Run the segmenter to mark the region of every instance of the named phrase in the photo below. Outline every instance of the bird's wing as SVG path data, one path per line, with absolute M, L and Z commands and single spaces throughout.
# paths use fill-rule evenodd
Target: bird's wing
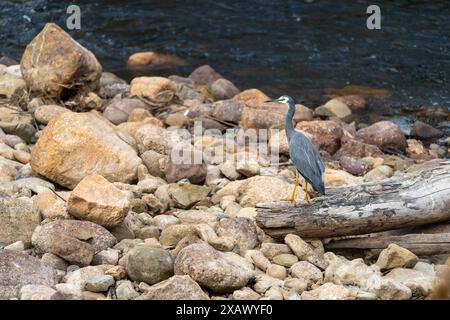
M 297 169 L 302 175 L 305 179 L 312 181 L 322 180 L 322 175 L 325 169 L 324 165 L 319 152 L 309 139 L 300 132 L 294 132 L 291 137 L 289 148 L 291 160 L 292 160 Z

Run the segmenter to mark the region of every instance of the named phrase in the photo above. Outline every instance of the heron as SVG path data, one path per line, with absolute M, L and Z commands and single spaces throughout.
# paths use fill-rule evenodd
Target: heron
M 299 175 L 301 175 L 305 182 L 302 186 L 304 193 L 304 201 L 309 202 L 308 185 L 309 183 L 315 191 L 323 195 L 325 194 L 325 188 L 323 179 L 323 175 L 325 168 L 323 161 L 317 148 L 303 133 L 294 129 L 293 123 L 293 119 L 295 112 L 295 102 L 290 96 L 284 95 L 273 101 L 280 103 L 288 104 L 288 110 L 285 121 L 285 129 L 288 141 L 290 157 L 295 167 L 296 178 L 293 191 L 290 198 L 282 200 L 292 202 L 295 206 L 295 196 L 299 181 Z

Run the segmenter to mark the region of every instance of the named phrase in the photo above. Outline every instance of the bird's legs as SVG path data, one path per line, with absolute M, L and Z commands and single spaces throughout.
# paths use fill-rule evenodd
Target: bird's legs
M 288 201 L 295 205 L 295 198 L 296 192 L 299 182 L 299 175 L 297 169 L 296 172 L 296 176 L 295 180 L 294 187 L 293 191 L 290 197 L 286 199 L 282 199 L 279 201 Z
M 308 204 L 309 203 L 310 197 L 309 193 L 308 192 L 308 183 L 305 179 L 303 186 L 304 198 L 304 202 L 305 200 Z

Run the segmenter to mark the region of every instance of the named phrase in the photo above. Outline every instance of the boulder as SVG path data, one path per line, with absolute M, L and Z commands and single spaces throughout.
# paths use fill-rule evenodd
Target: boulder
M 345 103 L 338 99 L 331 99 L 326 103 L 322 106 L 319 107 L 315 109 L 315 113 L 320 116 L 335 117 L 342 119 L 347 119 L 352 115 L 352 111 L 351 110 Z
M 0 250 L 0 300 L 4 300 L 12 298 L 17 298 L 19 294 L 19 290 L 26 285 L 43 285 L 51 287 L 58 283 L 58 279 L 56 270 L 41 263 L 33 257 L 29 255 L 12 251 L 4 250 Z
M 32 242 L 38 251 L 44 253 L 51 253 L 60 257 L 72 264 L 80 266 L 86 266 L 90 264 L 95 253 L 99 252 L 113 246 L 116 242 L 116 238 L 105 229 L 100 226 L 88 221 L 66 220 L 58 220 L 46 224 L 35 229 L 32 238 Z
M 240 92 L 238 88 L 230 81 L 226 79 L 222 78 L 216 80 L 211 84 L 209 89 L 212 95 L 215 100 L 223 100 L 232 98 Z
M 45 285 L 37 285 L 32 284 L 23 286 L 20 290 L 20 300 L 64 300 L 65 298 L 55 290 Z
M 208 296 L 194 280 L 190 276 L 186 275 L 175 275 L 168 279 L 152 286 L 148 289 L 149 290 L 136 300 L 209 300 Z
M 229 237 L 235 240 L 237 245 L 237 249 L 242 253 L 247 250 L 255 248 L 259 245 L 259 241 L 257 231 L 255 226 L 253 222 L 246 218 L 232 218 L 230 219 L 223 219 L 217 224 L 216 229 L 217 235 L 221 236 Z
M 442 136 L 443 132 L 442 131 L 437 129 L 426 123 L 419 121 L 415 121 L 411 128 L 411 130 L 410 135 L 424 140 L 433 140 L 438 138 Z
M 407 268 L 412 267 L 418 262 L 418 257 L 412 252 L 393 243 L 386 248 L 387 249 L 382 250 L 380 254 L 376 263 L 380 268 L 382 270 L 391 269 L 399 267 Z
M 108 104 L 103 112 L 103 116 L 111 122 L 116 125 L 121 124 L 119 123 L 127 122 L 130 114 L 134 109 L 141 108 L 145 109 L 147 106 L 144 102 L 139 99 L 135 98 L 125 98 L 121 99 L 114 99 Z
M 215 81 L 223 77 L 218 73 L 211 67 L 208 65 L 204 65 L 197 68 L 189 75 L 189 79 L 193 80 L 196 84 L 208 86 L 212 84 Z
M 367 173 L 370 169 L 370 164 L 367 162 L 363 160 L 359 159 L 355 159 L 351 157 L 345 156 L 341 156 L 339 160 L 339 163 L 342 168 L 347 172 L 353 175 L 358 176 L 362 176 Z
M 212 116 L 222 121 L 230 122 L 235 123 L 239 123 L 244 106 L 243 102 L 232 99 L 218 101 L 213 104 Z
M 390 121 L 380 121 L 368 127 L 358 130 L 357 137 L 361 138 L 365 143 L 376 145 L 379 149 L 383 150 L 387 148 L 394 148 L 405 152 L 407 145 L 406 139 L 404 135 L 399 126 Z
M 137 177 L 137 166 L 142 163 L 136 152 L 106 120 L 94 113 L 81 113 L 65 112 L 50 121 L 33 149 L 31 156 L 31 166 L 34 171 L 63 186 L 72 189 L 87 175 L 96 173 L 101 175 L 111 182 L 122 182 L 126 183 L 133 182 Z
M 70 37 L 71 36 L 54 23 L 47 23 L 43 29 L 27 46 L 22 57 L 21 64 L 21 70 L 23 77 L 31 91 L 48 96 L 56 98 L 60 97 L 64 98 L 64 93 L 72 92 L 80 88 L 87 88 L 91 91 L 98 89 L 102 68 L 93 54 Z
M 33 117 L 29 114 L 25 113 L 19 108 L 10 106 L 12 107 L 0 107 L 0 127 L 5 133 L 18 136 L 27 142 L 31 142 L 34 138 L 36 131 L 33 121 Z
M 21 241 L 28 247 L 31 243 L 31 238 L 34 231 L 41 221 L 40 213 L 33 205 L 33 200 L 24 197 L 18 198 L 4 198 L 3 200 L 0 196 L 0 220 L 2 225 L 0 229 L 0 241 L 8 245 L 17 241 Z
M 332 155 L 341 147 L 341 138 L 343 134 L 342 128 L 337 122 L 329 120 L 330 121 L 321 121 L 318 120 L 314 121 L 303 121 L 296 124 L 296 129 L 304 132 L 318 148 L 327 152 Z
M 173 98 L 177 89 L 177 87 L 175 83 L 166 78 L 160 77 L 138 77 L 131 80 L 131 85 L 130 92 L 132 96 L 142 96 L 146 98 L 155 103 L 166 103 L 170 102 Z
M 191 162 L 190 160 L 188 163 L 177 163 L 180 161 L 173 161 L 172 157 L 169 157 L 169 159 L 165 166 L 165 170 L 164 171 L 167 182 L 172 183 L 177 182 L 183 179 L 187 179 L 193 184 L 203 184 L 206 178 L 207 172 L 207 166 L 202 157 L 202 153 L 196 150 L 192 152 Z M 199 159 L 199 164 L 194 160 Z
M 137 246 L 129 252 L 126 270 L 131 280 L 140 282 L 141 281 L 151 285 L 155 284 L 167 279 L 173 275 L 173 261 L 171 256 L 167 250 L 156 248 L 152 248 L 144 246 Z
M 186 247 L 180 251 L 175 260 L 175 275 L 188 275 L 199 284 L 217 293 L 230 293 L 245 286 L 253 276 L 253 272 L 239 260 L 243 258 L 232 253 L 223 253 L 206 244 L 193 244 Z
M 111 228 L 120 225 L 125 218 L 130 207 L 130 202 L 124 193 L 100 175 L 96 174 L 92 174 L 85 177 L 75 188 L 71 193 L 68 202 L 68 209 L 70 214 L 82 220 L 91 221 L 107 228 Z
M 351 157 L 357 159 L 367 157 L 379 157 L 383 155 L 382 151 L 378 147 L 374 145 L 368 144 L 358 140 L 354 139 L 342 138 L 342 144 L 338 151 L 333 155 L 338 159 L 344 156 Z

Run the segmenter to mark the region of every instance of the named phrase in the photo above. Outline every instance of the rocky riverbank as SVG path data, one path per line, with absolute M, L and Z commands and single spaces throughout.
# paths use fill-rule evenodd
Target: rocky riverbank
M 439 274 L 449 268 L 431 257 L 418 257 L 412 252 L 395 244 L 389 245 L 375 260 L 343 256 L 324 251 L 323 239 L 303 239 L 292 233 L 279 242 L 266 235 L 255 223 L 256 204 L 288 197 L 292 189 L 295 175 L 289 157 L 284 126 L 285 106 L 265 101 L 270 98 L 258 89 L 241 90 L 208 65 L 200 66 L 187 77 L 137 77 L 129 83 L 102 69 L 94 54 L 80 45 L 55 24 L 48 24 L 26 48 L 20 66 L 7 58 L 0 61 L 0 128 L 0 299 L 119 299 L 123 300 L 168 299 L 424 299 L 430 294 Z M 415 122 L 410 137 L 406 137 L 399 127 L 389 120 L 366 125 L 355 121 L 355 114 L 368 107 L 364 96 L 337 96 L 313 110 L 298 104 L 295 117 L 296 129 L 304 131 L 319 148 L 326 163 L 325 186 L 330 187 L 378 181 L 413 170 L 418 164 L 443 157 L 448 153 L 447 147 L 434 144 L 437 138 L 445 139 L 442 132 L 422 122 Z M 270 154 L 238 142 L 234 133 L 240 130 L 258 133 L 256 146 L 269 146 Z M 188 153 L 189 163 L 177 161 L 175 148 L 181 144 Z M 143 53 L 132 63 L 151 63 L 155 53 Z M 299 190 L 298 201 L 304 196 Z

